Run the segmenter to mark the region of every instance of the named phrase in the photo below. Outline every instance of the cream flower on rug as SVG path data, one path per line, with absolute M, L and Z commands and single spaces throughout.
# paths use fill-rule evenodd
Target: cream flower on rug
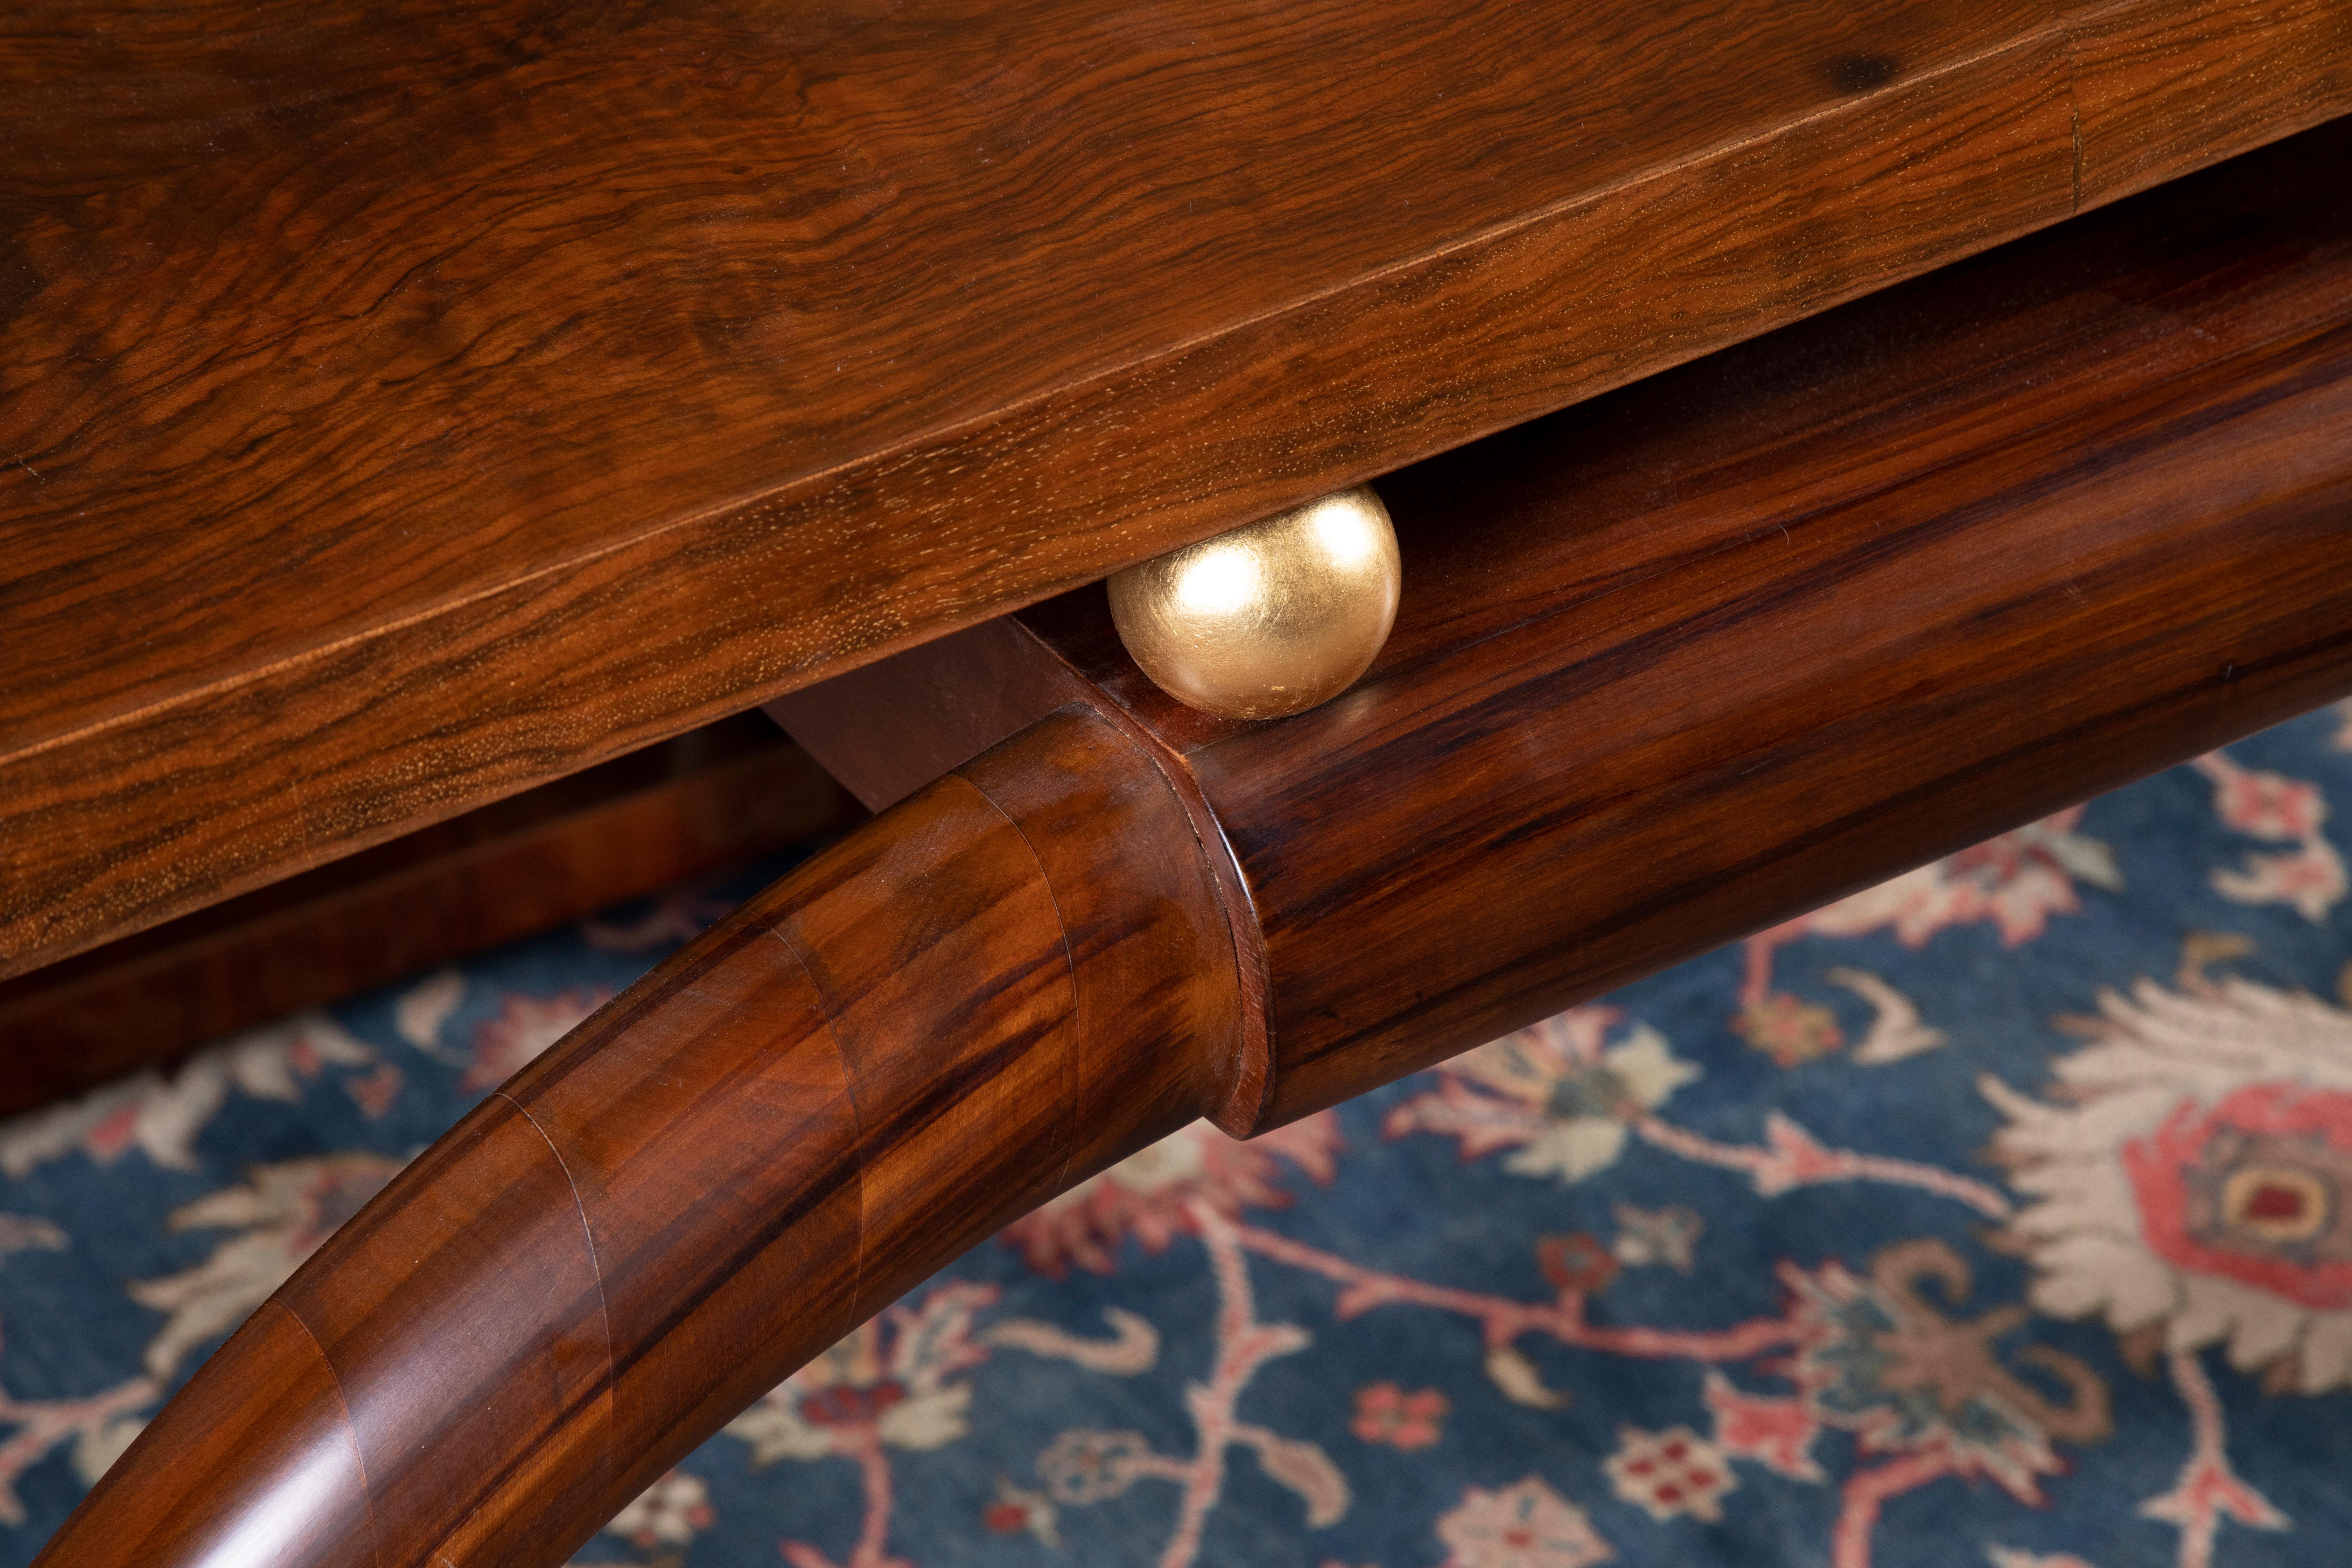
M 2117 1332 L 2160 1331 L 2167 1350 L 2185 1352 L 2220 1342 L 2240 1370 L 2271 1369 L 2273 1384 L 2314 1393 L 2352 1384 L 2352 1016 L 2309 997 L 2233 979 L 2202 992 L 2177 993 L 2142 980 L 2130 997 L 2103 993 L 2094 1044 L 2053 1062 L 2057 1081 L 2048 1100 L 2032 1099 L 1987 1077 L 1979 1087 L 2009 1120 L 1992 1147 L 2030 1204 L 2011 1224 L 2009 1235 L 2036 1268 L 2032 1303 L 2056 1317 L 2102 1317 Z
M 1678 1089 L 1701 1076 L 1698 1068 L 1674 1056 L 1665 1038 L 1647 1024 L 1635 1022 L 1614 1045 L 1605 1044 L 1607 1032 L 1622 1016 L 1614 1007 L 1582 1005 L 1487 1044 L 1441 1066 L 1440 1089 L 1417 1096 L 1391 1110 L 1383 1130 L 1392 1139 L 1418 1130 L 1457 1138 L 1465 1160 L 1512 1146 L 1504 1166 L 1516 1173 L 1579 1181 L 1614 1163 L 1625 1147 L 1629 1124 L 1654 1110 Z
M 660 1545 L 682 1546 L 691 1542 L 698 1531 L 709 1529 L 716 1520 L 703 1479 L 673 1468 L 635 1499 L 604 1527 L 606 1532 L 629 1538 L 643 1550 Z
M 284 1282 L 303 1261 L 398 1173 L 404 1160 L 357 1150 L 253 1167 L 245 1184 L 212 1193 L 171 1213 L 170 1228 L 235 1230 L 202 1263 L 172 1276 L 130 1282 L 125 1289 L 134 1300 L 170 1318 L 146 1350 L 146 1363 L 152 1376 L 167 1379 L 191 1351 L 238 1324 Z
M 1459 1503 L 1437 1520 L 1433 1531 L 1451 1552 L 1443 1568 L 1582 1568 L 1612 1559 L 1613 1551 L 1593 1528 L 1584 1510 L 1562 1498 L 1539 1478 L 1531 1475 L 1512 1486 L 1494 1490 L 1467 1486 Z
M 998 1298 L 995 1286 L 951 1280 L 933 1284 L 918 1304 L 898 1303 L 870 1320 L 775 1387 L 722 1429 L 751 1445 L 755 1468 L 786 1458 L 802 1460 L 877 1452 L 883 1446 L 917 1451 L 940 1448 L 966 1436 L 971 1391 L 968 1383 L 951 1378 L 987 1359 L 990 1351 L 971 1334 L 973 1316 Z

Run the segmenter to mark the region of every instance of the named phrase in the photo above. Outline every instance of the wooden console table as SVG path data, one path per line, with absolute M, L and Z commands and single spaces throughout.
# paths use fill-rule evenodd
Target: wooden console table
M 511 1080 L 336 1236 L 167 1407 L 49 1546 L 47 1563 L 556 1563 L 663 1468 L 806 1358 L 1014 1214 L 1201 1113 L 1242 1134 L 1329 1103 L 1646 971 L 2352 689 L 2352 5 L 2344 0 L 1530 5 L 942 4 L 922 7 L 415 7 L 201 4 L 174 11 L 37 5 L 0 19 L 9 353 L 0 359 L 0 973 L 22 973 L 723 715 L 764 704 L 882 816 L 726 920 Z M 1407 586 L 1393 638 L 1355 689 L 1294 720 L 1239 724 L 1176 707 L 1126 661 L 1093 584 L 1112 570 L 1368 478 L 1396 513 Z

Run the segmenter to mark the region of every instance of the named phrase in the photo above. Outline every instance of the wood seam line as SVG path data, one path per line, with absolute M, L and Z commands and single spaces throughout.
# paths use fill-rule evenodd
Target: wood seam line
M 603 1425 L 604 1487 L 608 1489 L 617 1476 L 613 1446 L 616 1410 L 616 1357 L 609 1300 L 594 1233 L 574 1178 L 562 1153 L 526 1106 L 509 1094 L 503 1086 L 492 1092 L 511 1106 L 541 1139 L 564 1176 L 573 1199 L 598 1290 L 600 1318 L 605 1350 L 604 1390 L 608 1405 Z
M 1062 1193 L 1080 1137 L 1078 1121 L 1084 1088 L 1085 1028 L 1066 917 L 1048 869 L 1024 828 L 979 784 L 958 770 L 948 774 L 969 786 L 1015 833 L 1030 854 L 1053 907 L 1064 952 L 1070 995 L 1069 1011 L 1071 1028 L 1065 1066 L 1064 1156 L 1055 1180 L 1055 1194 Z
M 1653 164 L 1607 184 L 1566 195 L 1532 212 L 1517 215 L 1112 365 L 774 483 L 678 514 L 621 538 L 378 623 L 141 704 L 0 755 L 0 764 L 10 764 L 123 724 L 224 693 L 285 669 L 331 658 L 337 653 L 631 550 L 674 531 L 751 509 L 791 503 L 852 471 L 897 468 L 928 451 L 1006 424 L 1059 399 L 1080 398 L 1123 382 L 1138 381 L 1202 348 L 1314 309 L 1330 299 L 1444 262 L 1464 252 L 1496 247 L 1579 209 L 1792 133 L 1836 116 L 1866 111 L 1896 91 L 1912 91 L 2002 55 L 2071 37 L 2065 21 L 2053 17 L 1959 58 L 1865 92 L 1841 98 L 1790 119 Z M 967 619 L 942 622 L 931 635 L 946 635 L 1022 607 L 1034 599 L 998 605 Z M 877 658 L 911 644 L 883 638 L 868 647 Z M 1036 597 L 1047 597 L 1067 584 L 1045 588 Z
M 848 1303 L 849 1321 L 843 1332 L 853 1331 L 865 1320 L 856 1314 L 863 1290 L 863 1265 L 867 1244 L 866 1205 L 867 1143 L 865 1121 L 859 1098 L 857 1076 L 834 1024 L 839 1005 L 819 979 L 806 956 L 783 931 L 778 918 L 763 918 L 764 929 L 782 946 L 801 970 L 819 1005 L 827 1037 L 832 1042 L 852 1116 L 854 1157 L 856 1173 L 858 1199 L 856 1249 L 854 1255 L 852 1288 Z
M 386 1568 L 383 1544 L 373 1505 L 373 1484 L 367 1471 L 364 1451 L 338 1370 L 310 1325 L 274 1294 L 264 1301 L 264 1308 L 276 1308 L 312 1345 L 320 1365 L 327 1371 L 342 1419 L 344 1435 L 350 1445 L 361 1481 L 361 1493 L 367 1521 L 372 1553 L 379 1568 Z

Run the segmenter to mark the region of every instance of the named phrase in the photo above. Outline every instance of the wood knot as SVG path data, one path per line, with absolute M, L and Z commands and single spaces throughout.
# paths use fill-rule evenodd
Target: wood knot
M 1855 93 L 1873 89 L 1887 83 L 1899 74 L 1901 66 L 1894 57 L 1874 54 L 1856 54 L 1841 58 L 1829 65 L 1828 75 L 1832 85 L 1842 93 Z

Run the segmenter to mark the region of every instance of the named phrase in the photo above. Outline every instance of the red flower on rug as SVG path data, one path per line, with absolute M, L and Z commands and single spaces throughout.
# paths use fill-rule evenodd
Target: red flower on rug
M 2312 998 L 2234 980 L 2200 993 L 2179 994 L 2143 982 L 2130 997 L 2105 994 L 2095 1044 L 2054 1062 L 2056 1082 L 2046 1100 L 2029 1098 L 1989 1079 L 1982 1089 L 2010 1121 L 1992 1145 L 2020 1191 L 2037 1200 L 2011 1224 L 2011 1237 L 2037 1268 L 2033 1304 L 2056 1317 L 2102 1316 L 2116 1332 L 2159 1331 L 2166 1351 L 2184 1353 L 2221 1342 L 2240 1370 L 2268 1369 L 2271 1387 L 2315 1394 L 2352 1384 L 2352 1016 Z
M 1431 1447 L 1439 1440 L 1442 1420 L 1449 1407 L 1445 1394 L 1435 1387 L 1407 1392 L 1392 1382 L 1379 1382 L 1358 1389 L 1350 1430 L 1360 1441 L 1386 1444 L 1405 1451 Z
M 1602 1465 L 1617 1496 L 1642 1508 L 1658 1521 L 1686 1515 L 1709 1522 L 1722 1520 L 1721 1498 L 1738 1485 L 1726 1454 L 1685 1426 L 1654 1433 L 1629 1426 L 1620 1429 L 1620 1447 Z
M 572 988 L 544 999 L 511 992 L 502 996 L 499 1013 L 476 1028 L 471 1062 L 459 1087 L 476 1092 L 497 1087 L 578 1026 L 613 995 L 609 987 Z
M 1195 1201 L 1229 1216 L 1245 1208 L 1286 1206 L 1291 1195 L 1277 1184 L 1284 1160 L 1321 1185 L 1332 1180 L 1342 1142 L 1335 1116 L 1327 1110 L 1245 1142 L 1231 1139 L 1206 1121 L 1194 1122 L 1051 1200 L 1005 1229 L 1001 1237 L 1039 1271 L 1059 1279 L 1072 1264 L 1099 1275 L 1114 1272 L 1120 1245 L 1130 1235 L 1150 1252 L 1162 1251 L 1176 1236 L 1195 1228 L 1186 1210 Z
M 1588 1233 L 1579 1232 L 1568 1235 L 1540 1237 L 1536 1247 L 1539 1268 L 1547 1279 L 1564 1294 L 1585 1295 L 1599 1293 L 1613 1282 L 1622 1269 L 1622 1264 L 1608 1247 Z

